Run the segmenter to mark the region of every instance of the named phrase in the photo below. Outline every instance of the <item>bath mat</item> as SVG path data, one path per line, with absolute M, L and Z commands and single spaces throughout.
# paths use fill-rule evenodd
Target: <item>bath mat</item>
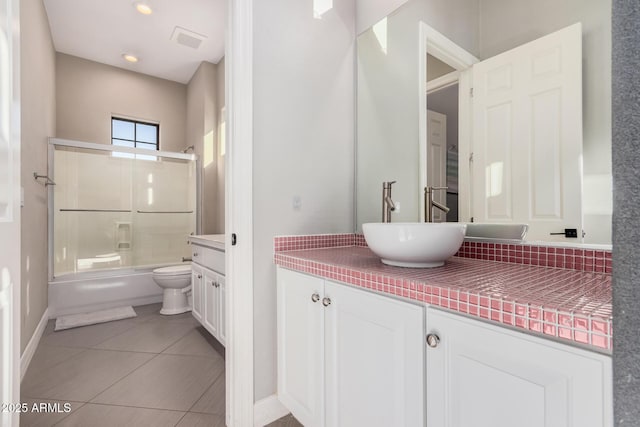
M 58 331 L 83 326 L 101 323 L 134 317 L 138 316 L 131 305 L 130 306 L 122 307 L 97 311 L 89 313 L 85 313 L 61 316 L 56 319 L 55 329 L 53 330 Z

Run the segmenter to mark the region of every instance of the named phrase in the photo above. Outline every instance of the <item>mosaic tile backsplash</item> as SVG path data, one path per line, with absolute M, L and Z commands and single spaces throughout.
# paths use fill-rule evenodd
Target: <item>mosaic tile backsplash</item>
M 465 242 L 455 256 L 459 257 L 518 264 L 540 266 L 610 274 L 612 270 L 612 252 L 607 250 L 582 249 L 559 247 L 551 245 L 513 244 L 496 243 Z M 274 252 L 347 246 L 353 246 L 368 247 L 362 234 L 339 234 L 310 235 L 298 236 L 279 236 L 274 239 Z

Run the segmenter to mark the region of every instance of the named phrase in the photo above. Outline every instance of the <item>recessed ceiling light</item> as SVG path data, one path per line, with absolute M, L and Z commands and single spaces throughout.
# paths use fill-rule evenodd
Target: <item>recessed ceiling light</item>
M 123 54 L 122 57 L 127 61 L 131 63 L 135 63 L 138 62 L 139 59 L 135 56 L 131 54 Z
M 148 15 L 152 14 L 153 11 L 149 4 L 144 2 L 138 2 L 134 3 L 136 10 L 140 13 L 144 15 Z

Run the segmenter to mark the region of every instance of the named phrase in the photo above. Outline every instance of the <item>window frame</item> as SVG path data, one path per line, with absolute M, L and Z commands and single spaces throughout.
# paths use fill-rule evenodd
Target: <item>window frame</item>
M 155 127 L 156 131 L 156 136 L 155 151 L 160 151 L 160 124 L 151 122 L 133 119 L 114 116 L 111 116 L 111 145 L 115 145 L 113 143 L 114 139 L 122 141 L 133 142 L 133 148 L 140 148 L 137 144 L 145 144 L 152 145 L 153 143 L 142 141 L 137 140 L 137 124 L 151 126 Z M 132 123 L 134 124 L 134 139 L 114 138 L 113 131 L 113 124 L 114 120 L 122 121 Z

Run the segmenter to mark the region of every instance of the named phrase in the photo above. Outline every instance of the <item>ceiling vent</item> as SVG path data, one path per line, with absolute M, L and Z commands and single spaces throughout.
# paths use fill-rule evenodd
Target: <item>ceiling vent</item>
M 181 45 L 189 47 L 194 49 L 198 49 L 201 44 L 203 40 L 207 38 L 206 36 L 202 35 L 178 26 L 176 26 L 170 39 Z

